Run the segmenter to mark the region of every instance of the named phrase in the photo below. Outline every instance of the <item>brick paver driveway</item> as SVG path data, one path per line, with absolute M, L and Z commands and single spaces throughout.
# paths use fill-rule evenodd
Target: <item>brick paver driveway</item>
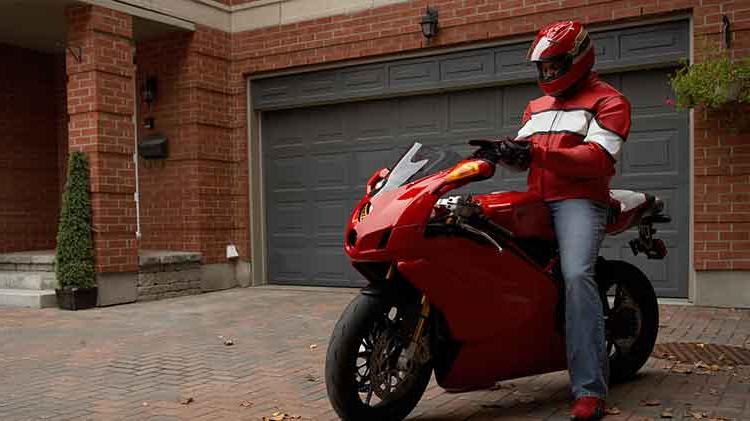
M 327 400 L 322 375 L 327 338 L 338 315 L 356 291 L 344 290 L 263 287 L 233 290 L 183 298 L 83 311 L 0 309 L 0 420 L 64 419 L 191 420 L 260 420 L 280 411 L 304 419 L 323 420 L 336 419 Z M 617 408 L 606 420 L 635 420 L 658 419 L 669 408 L 674 419 L 750 420 L 750 368 L 745 366 L 716 370 L 687 369 L 667 360 L 652 359 L 636 381 L 612 389 L 610 403 Z M 567 420 L 568 393 L 566 373 L 552 374 L 501 383 L 497 390 L 458 395 L 446 394 L 432 384 L 411 419 L 428 420 Z M 750 347 L 750 311 L 662 305 L 660 341 L 696 341 Z M 234 345 L 224 345 L 229 338 Z

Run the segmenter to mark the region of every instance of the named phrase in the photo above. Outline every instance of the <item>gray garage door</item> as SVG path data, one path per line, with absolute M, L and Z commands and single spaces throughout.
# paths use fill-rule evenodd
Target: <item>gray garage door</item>
M 464 155 L 469 152 L 464 139 L 484 136 L 511 135 L 518 129 L 521 113 L 529 99 L 540 95 L 537 86 L 527 82 L 532 74 L 523 59 L 525 44 L 422 59 L 415 59 L 257 81 L 253 86 L 255 108 L 268 109 L 262 113 L 261 125 L 267 217 L 269 281 L 280 284 L 344 286 L 362 285 L 361 277 L 352 270 L 342 251 L 343 230 L 351 209 L 363 193 L 364 183 L 376 168 L 390 165 L 413 141 L 449 147 Z M 675 221 L 659 230 L 671 253 L 666 261 L 649 261 L 632 255 L 626 242 L 633 236 L 628 234 L 606 240 L 602 254 L 608 257 L 632 261 L 648 273 L 661 296 L 684 297 L 687 293 L 689 209 L 689 151 L 687 114 L 664 105 L 671 94 L 667 84 L 672 62 L 685 54 L 687 27 L 681 22 L 658 26 L 595 34 L 600 69 L 607 73 L 602 76 L 625 94 L 633 103 L 633 128 L 621 158 L 613 187 L 652 192 L 664 198 Z M 504 189 L 525 189 L 525 176 L 498 173 L 492 180 L 471 187 L 476 192 Z M 637 65 L 641 70 L 624 70 Z

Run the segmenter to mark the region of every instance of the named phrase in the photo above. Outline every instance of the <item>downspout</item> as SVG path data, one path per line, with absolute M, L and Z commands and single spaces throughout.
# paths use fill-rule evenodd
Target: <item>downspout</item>
M 135 173 L 135 188 L 134 199 L 136 207 L 136 231 L 135 233 L 137 241 L 141 239 L 140 210 L 139 172 L 138 149 L 138 135 L 139 131 L 138 118 L 139 102 L 138 98 L 137 67 L 134 59 L 134 111 L 133 115 L 134 135 L 134 150 L 133 157 Z M 133 56 L 135 59 L 135 52 Z

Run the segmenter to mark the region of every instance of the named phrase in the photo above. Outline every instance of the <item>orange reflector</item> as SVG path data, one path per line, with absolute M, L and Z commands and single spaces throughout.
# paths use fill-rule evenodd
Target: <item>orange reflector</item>
M 473 160 L 460 163 L 447 175 L 446 180 L 448 182 L 452 182 L 458 180 L 475 176 L 480 174 L 483 172 L 481 167 L 479 161 Z

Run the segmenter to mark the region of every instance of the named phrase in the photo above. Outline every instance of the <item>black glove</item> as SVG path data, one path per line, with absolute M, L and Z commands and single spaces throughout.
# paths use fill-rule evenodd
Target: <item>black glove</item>
M 523 170 L 527 170 L 531 159 L 531 151 L 532 147 L 531 142 L 523 140 L 516 140 L 508 137 L 503 139 L 481 139 L 468 141 L 471 146 L 479 146 L 480 148 L 472 154 L 472 158 L 484 159 L 494 163 L 502 163 L 509 166 Z
M 509 166 L 523 170 L 528 169 L 532 156 L 532 146 L 531 142 L 524 140 L 515 140 L 511 138 L 506 138 L 498 142 L 498 147 L 500 155 L 500 161 Z

